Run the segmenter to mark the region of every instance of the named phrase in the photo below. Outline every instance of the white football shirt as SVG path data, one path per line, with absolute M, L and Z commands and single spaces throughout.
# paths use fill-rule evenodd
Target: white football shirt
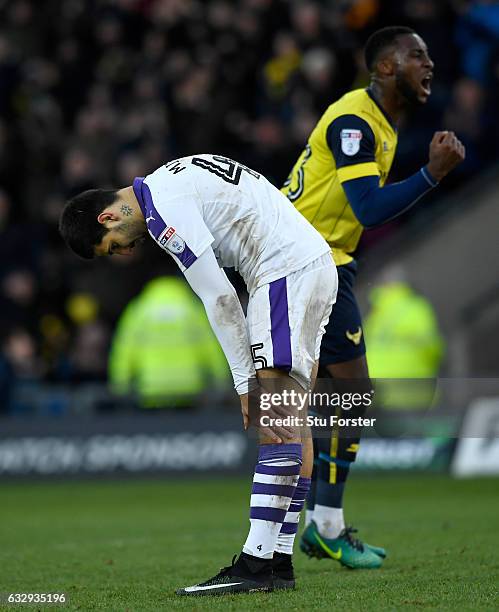
M 297 271 L 331 250 L 325 240 L 294 207 L 285 196 L 262 175 L 233 160 L 216 155 L 200 154 L 171 161 L 144 178 L 135 178 L 133 188 L 145 218 L 148 230 L 153 239 L 176 260 L 183 272 L 211 245 L 221 267 L 234 267 L 242 276 L 250 293 L 259 287 Z

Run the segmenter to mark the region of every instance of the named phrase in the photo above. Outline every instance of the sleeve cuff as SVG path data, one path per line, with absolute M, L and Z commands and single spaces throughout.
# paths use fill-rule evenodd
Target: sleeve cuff
M 254 391 L 258 386 L 258 380 L 256 376 L 253 378 L 249 378 L 240 383 L 235 386 L 235 389 L 239 396 Z
M 435 179 L 433 177 L 427 169 L 428 168 L 424 167 L 420 170 L 427 183 L 432 187 L 435 187 L 440 183 Z

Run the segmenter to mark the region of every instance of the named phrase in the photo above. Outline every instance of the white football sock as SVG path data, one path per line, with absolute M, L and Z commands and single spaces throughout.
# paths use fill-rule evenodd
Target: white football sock
M 334 508 L 317 504 L 316 503 L 314 510 L 313 519 L 317 526 L 320 535 L 330 539 L 338 537 L 340 533 L 345 527 L 343 508 Z
M 250 555 L 266 559 L 272 559 L 278 538 L 298 482 L 301 465 L 302 444 L 271 444 L 260 446 L 258 462 L 255 469 L 250 505 L 250 530 L 246 541 L 243 547 L 243 552 Z
M 294 542 L 298 531 L 300 516 L 304 506 L 311 482 L 310 478 L 300 476 L 298 483 L 294 491 L 293 496 L 280 531 L 277 541 L 275 551 L 276 552 L 292 555 Z

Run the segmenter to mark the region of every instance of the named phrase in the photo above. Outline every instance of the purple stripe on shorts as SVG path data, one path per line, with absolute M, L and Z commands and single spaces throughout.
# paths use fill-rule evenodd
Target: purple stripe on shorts
M 266 507 L 250 507 L 250 519 L 257 519 L 275 522 L 278 523 L 283 523 L 286 515 L 286 510 L 276 508 Z
M 290 371 L 292 366 L 292 360 L 290 330 L 288 312 L 287 290 L 286 279 L 285 277 L 270 283 L 269 288 L 270 311 L 271 325 L 271 334 L 273 346 L 273 367 L 279 369 Z
M 296 476 L 299 472 L 301 466 L 297 463 L 296 465 L 286 466 L 277 466 L 273 465 L 269 466 L 262 464 L 257 464 L 255 468 L 255 473 L 279 476 Z
M 279 533 L 284 534 L 292 535 L 297 533 L 298 529 L 298 523 L 290 523 L 284 522 Z
M 271 495 L 287 497 L 292 498 L 295 489 L 295 485 L 281 485 L 266 483 L 262 483 L 254 482 L 252 488 L 252 494 L 258 494 Z

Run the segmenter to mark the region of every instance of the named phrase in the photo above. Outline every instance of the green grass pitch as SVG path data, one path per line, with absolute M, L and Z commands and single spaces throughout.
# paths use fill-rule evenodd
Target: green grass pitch
M 68 592 L 71 602 L 63 607 L 0 606 L 2 610 L 24 609 L 133 611 L 186 610 L 364 610 L 499 610 L 499 481 L 492 479 L 457 481 L 441 476 L 405 476 L 361 477 L 354 474 L 349 485 L 346 502 L 348 520 L 361 528 L 361 535 L 370 543 L 386 546 L 390 555 L 381 570 L 349 571 L 333 561 L 308 560 L 299 551 L 295 556 L 298 581 L 296 591 L 225 597 L 181 598 L 174 596 L 175 588 L 207 579 L 239 551 L 247 533 L 250 480 L 231 479 L 164 481 L 21 483 L 0 485 L 0 592 Z

